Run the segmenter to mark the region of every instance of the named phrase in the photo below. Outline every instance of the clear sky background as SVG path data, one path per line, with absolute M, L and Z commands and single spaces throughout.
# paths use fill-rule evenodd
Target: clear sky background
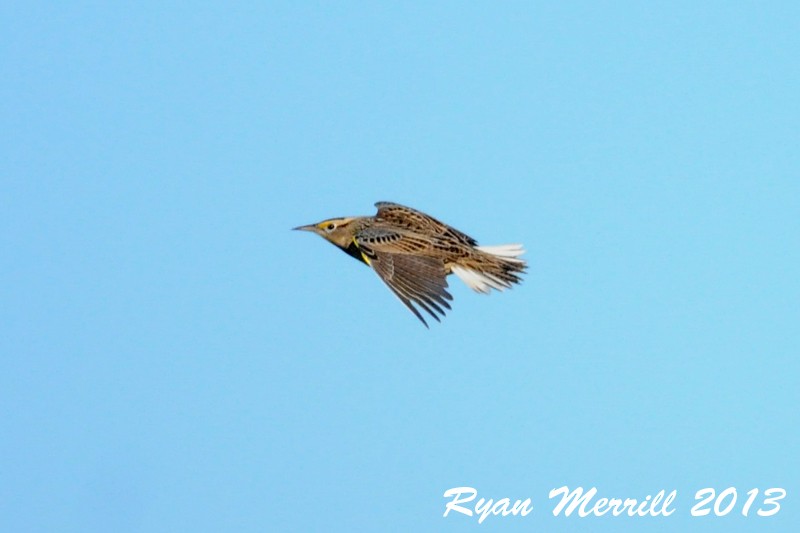
M 534 2 L 204 3 L 4 2 L 0 11 L 0 530 L 9 532 L 340 531 L 688 531 L 792 531 L 800 524 L 798 414 L 800 362 L 800 3 L 692 2 Z M 334 216 L 372 214 L 379 199 L 405 203 L 433 214 L 487 244 L 523 242 L 530 268 L 524 284 L 505 294 L 477 295 L 452 278 L 453 312 L 426 330 L 366 268 L 315 236 L 288 229 Z M 561 485 L 593 487 L 606 497 L 643 497 L 664 488 L 679 492 L 670 518 L 554 518 L 548 492 Z M 446 488 L 473 485 L 483 497 L 533 498 L 534 513 L 525 518 L 443 518 Z M 728 517 L 690 518 L 695 491 L 705 487 L 738 489 L 739 502 Z M 782 511 L 770 519 L 739 514 L 748 489 L 786 488 Z

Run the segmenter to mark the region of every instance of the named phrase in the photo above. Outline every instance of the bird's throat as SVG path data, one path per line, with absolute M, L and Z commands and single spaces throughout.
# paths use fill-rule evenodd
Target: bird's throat
M 359 248 L 353 240 L 347 247 L 340 248 L 349 255 L 361 262 L 369 266 L 369 262 L 365 258 L 362 252 Z

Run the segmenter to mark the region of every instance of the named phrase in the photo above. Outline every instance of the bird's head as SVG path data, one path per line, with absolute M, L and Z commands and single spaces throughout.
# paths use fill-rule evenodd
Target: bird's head
M 318 223 L 292 228 L 295 230 L 308 231 L 318 235 L 340 248 L 345 249 L 352 243 L 354 234 L 351 223 L 358 217 L 341 217 L 329 219 Z

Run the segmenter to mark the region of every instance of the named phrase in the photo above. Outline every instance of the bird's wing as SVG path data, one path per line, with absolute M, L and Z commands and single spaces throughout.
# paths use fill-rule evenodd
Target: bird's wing
M 414 307 L 412 303 L 423 309 L 435 319 L 441 321 L 438 315 L 445 316 L 445 309 L 450 309 L 450 305 L 447 301 L 453 298 L 446 289 L 448 286 L 441 261 L 434 258 L 404 254 L 385 254 L 378 253 L 371 261 L 372 266 L 385 283 L 399 298 L 427 327 L 427 323 L 418 310 Z
M 456 229 L 422 212 L 412 208 L 391 202 L 377 202 L 375 205 L 378 209 L 376 217 L 397 226 L 426 234 L 438 236 L 447 236 L 459 242 L 473 246 L 477 245 L 477 241 L 471 237 Z
M 447 290 L 446 272 L 441 258 L 415 254 L 426 246 L 424 242 L 412 235 L 385 229 L 373 228 L 356 236 L 356 243 L 378 275 L 395 294 L 427 327 L 427 323 L 414 305 L 418 306 L 439 322 L 439 315 L 445 316 L 445 309 L 451 309 L 449 302 L 453 298 Z

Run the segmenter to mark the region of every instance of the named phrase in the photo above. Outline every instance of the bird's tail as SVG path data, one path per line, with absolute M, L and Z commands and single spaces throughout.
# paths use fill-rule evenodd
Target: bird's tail
M 521 244 L 505 244 L 507 245 L 483 246 L 477 246 L 473 248 L 480 253 L 469 257 L 451 266 L 451 271 L 455 274 L 469 287 L 477 292 L 488 293 L 493 289 L 500 291 L 509 288 L 514 284 L 521 282 L 521 274 L 525 271 L 526 262 L 518 257 L 526 252 Z

